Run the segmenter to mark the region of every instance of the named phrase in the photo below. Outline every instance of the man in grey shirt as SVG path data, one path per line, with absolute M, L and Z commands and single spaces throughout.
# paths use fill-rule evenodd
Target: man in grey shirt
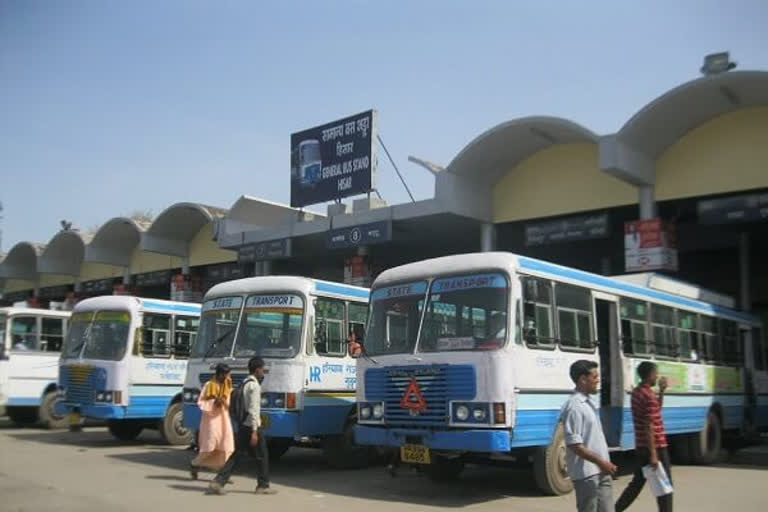
M 598 364 L 594 361 L 580 360 L 572 364 L 570 371 L 570 377 L 576 385 L 576 390 L 563 407 L 561 414 L 567 447 L 566 458 L 568 473 L 573 482 L 577 500 L 577 508 L 579 512 L 614 512 L 614 504 L 612 484 L 612 477 L 617 468 L 610 460 L 607 443 L 603 432 L 598 409 L 590 397 L 597 393 L 599 384 Z

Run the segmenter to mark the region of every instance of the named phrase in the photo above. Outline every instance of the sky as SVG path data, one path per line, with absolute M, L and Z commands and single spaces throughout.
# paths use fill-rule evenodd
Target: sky
M 433 197 L 434 176 L 406 160 L 411 154 L 446 166 L 475 136 L 504 121 L 533 114 L 566 117 L 600 134 L 613 133 L 646 103 L 678 84 L 697 78 L 704 54 L 728 49 L 740 69 L 768 69 L 768 3 L 762 0 L 590 1 L 517 0 L 501 1 L 314 1 L 84 0 L 76 1 L 0 0 L 0 185 L 2 252 L 21 241 L 48 243 L 64 218 L 83 230 L 137 210 L 150 210 L 156 215 L 175 202 L 190 201 L 228 208 L 243 194 L 284 203 L 290 201 L 290 133 L 372 108 L 378 110 L 380 134 L 418 200 Z M 377 177 L 378 190 L 390 205 L 410 200 L 392 168 L 381 153 Z

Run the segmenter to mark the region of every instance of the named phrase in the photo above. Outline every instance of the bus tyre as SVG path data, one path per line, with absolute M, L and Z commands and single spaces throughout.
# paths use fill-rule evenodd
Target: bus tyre
M 6 412 L 11 421 L 17 426 L 20 427 L 33 426 L 38 420 L 37 408 L 31 407 L 8 407 Z
M 272 462 L 279 460 L 289 449 L 292 446 L 293 440 L 289 438 L 268 438 L 267 440 L 269 459 Z
M 722 428 L 719 416 L 713 411 L 709 411 L 705 427 L 703 430 L 690 436 L 690 451 L 694 463 L 705 465 L 714 463 L 717 459 L 720 453 L 722 446 Z
M 533 467 L 536 484 L 543 493 L 547 495 L 562 495 L 570 493 L 573 489 L 573 483 L 567 473 L 566 462 L 566 447 L 563 427 L 560 423 L 555 432 L 552 443 L 545 447 L 538 447 L 534 455 L 534 463 Z
M 359 469 L 365 467 L 369 464 L 370 451 L 368 447 L 356 445 L 354 439 L 354 428 L 356 421 L 352 420 L 347 422 L 344 431 L 341 435 L 328 436 L 323 441 L 323 451 L 329 466 L 335 469 Z
M 117 439 L 123 441 L 132 441 L 136 439 L 143 429 L 142 424 L 137 421 L 129 420 L 109 420 L 107 424 L 110 433 Z
M 68 427 L 69 423 L 67 416 L 58 415 L 55 411 L 55 406 L 59 399 L 57 394 L 55 391 L 51 391 L 44 396 L 38 412 L 40 422 L 45 428 L 52 429 L 63 429 Z
M 169 406 L 164 417 L 161 421 L 159 427 L 159 431 L 165 442 L 171 445 L 188 445 L 194 440 L 194 432 L 184 426 L 183 419 L 183 404 L 180 402 L 175 402 Z
M 423 467 L 424 471 L 430 479 L 436 482 L 448 482 L 457 480 L 464 468 L 464 461 L 459 457 L 451 458 L 439 455 L 433 455 L 431 463 Z

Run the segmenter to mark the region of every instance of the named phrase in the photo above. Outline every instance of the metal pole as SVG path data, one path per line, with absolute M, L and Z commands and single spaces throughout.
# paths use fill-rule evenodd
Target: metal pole
M 394 161 L 391 156 L 387 148 L 379 134 L 377 134 L 377 138 L 394 168 L 409 196 L 412 202 L 415 202 L 415 200 L 403 177 Z

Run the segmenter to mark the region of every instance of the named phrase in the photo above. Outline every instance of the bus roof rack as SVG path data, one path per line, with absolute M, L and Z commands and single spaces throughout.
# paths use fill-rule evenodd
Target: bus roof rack
M 703 288 L 695 284 L 682 281 L 665 275 L 652 272 L 640 273 L 611 276 L 612 278 L 638 285 L 688 298 L 702 301 L 731 309 L 735 309 L 736 303 L 735 299 L 731 296 Z

